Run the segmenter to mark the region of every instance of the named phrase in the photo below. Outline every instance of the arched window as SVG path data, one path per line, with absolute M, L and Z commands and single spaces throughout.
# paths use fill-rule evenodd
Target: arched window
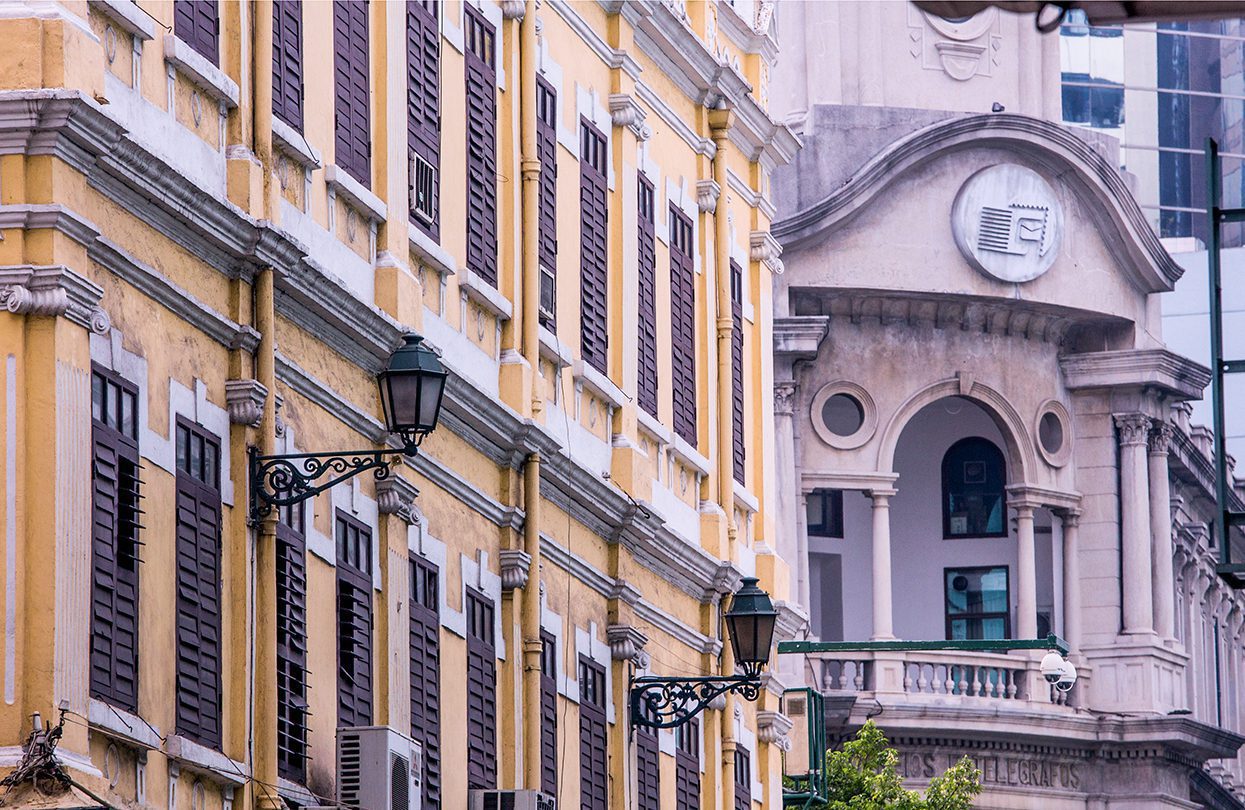
M 952 445 L 945 454 L 942 465 L 942 505 L 944 538 L 1007 536 L 1005 488 L 1006 480 L 1004 456 L 997 446 L 985 438 L 971 437 L 960 440 Z

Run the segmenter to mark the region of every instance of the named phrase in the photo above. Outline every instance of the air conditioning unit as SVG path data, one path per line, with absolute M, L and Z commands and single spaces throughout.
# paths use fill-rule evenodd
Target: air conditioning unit
M 556 810 L 557 806 L 556 800 L 553 796 L 534 790 L 474 790 L 469 792 L 469 810 Z
M 343 727 L 337 729 L 337 800 L 342 806 L 364 810 L 422 810 L 423 755 L 422 746 L 390 727 Z
M 430 227 L 436 220 L 438 201 L 438 169 L 416 153 L 411 153 L 409 182 L 410 204 L 412 216 Z
M 554 273 L 542 265 L 540 266 L 539 315 L 543 321 L 553 321 L 556 310 L 556 283 Z

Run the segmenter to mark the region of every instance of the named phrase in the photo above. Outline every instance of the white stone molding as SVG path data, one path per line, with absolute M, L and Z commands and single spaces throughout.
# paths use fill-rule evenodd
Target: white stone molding
M 864 387 L 854 382 L 846 380 L 835 380 L 823 385 L 812 398 L 810 409 L 811 424 L 817 436 L 826 444 L 837 449 L 854 449 L 862 446 L 870 440 L 876 431 L 878 423 L 878 414 L 876 405 L 872 397 Z M 822 414 L 826 402 L 835 395 L 846 395 L 858 403 L 862 416 L 861 423 L 855 432 L 849 435 L 840 435 L 834 432 L 825 424 Z
M 713 214 L 716 210 L 717 203 L 720 197 L 721 189 L 718 183 L 711 179 L 702 179 L 697 181 L 696 188 L 697 196 L 696 201 L 698 210 L 702 213 Z
M 643 649 L 648 641 L 648 637 L 634 626 L 629 625 L 611 624 L 606 627 L 606 636 L 610 649 L 612 659 L 627 661 L 634 660 L 642 654 Z
M 755 231 L 750 234 L 750 258 L 754 261 L 762 262 L 776 275 L 781 275 L 784 271 L 785 267 L 780 258 L 782 251 L 782 246 L 769 231 Z
M 92 9 L 97 10 L 113 23 L 139 41 L 149 41 L 155 37 L 155 23 L 131 0 L 90 0 L 89 5 Z
M 1174 429 L 1171 425 L 1160 420 L 1153 420 L 1148 435 L 1149 451 L 1152 455 L 1167 456 L 1173 439 Z
M 526 12 L 526 3 L 522 0 L 501 0 L 502 17 L 506 20 L 522 20 Z
M 1063 403 L 1055 399 L 1048 399 L 1038 407 L 1033 427 L 1033 436 L 1037 438 L 1037 448 L 1043 459 L 1053 467 L 1060 468 L 1066 466 L 1073 456 L 1073 424 L 1069 411 Z M 1042 424 L 1049 414 L 1058 422 L 1062 435 L 1062 440 L 1060 446 L 1051 451 L 1042 440 Z
M 102 288 L 63 265 L 17 265 L 0 268 L 0 309 L 11 313 L 39 316 L 62 316 L 98 334 L 104 334 L 111 328 L 107 313 L 99 305 L 103 293 Z
M 798 387 L 794 381 L 779 381 L 774 383 L 774 412 L 776 416 L 790 416 L 794 415 L 794 409 Z
M 230 379 L 225 382 L 226 405 L 231 423 L 253 427 L 259 427 L 268 391 L 259 381 L 252 379 Z
M 419 514 L 414 506 L 420 490 L 400 474 L 392 473 L 388 477 L 376 481 L 377 506 L 379 513 L 396 515 L 408 524 L 417 523 Z
M 1134 413 L 1132 414 L 1118 414 L 1113 417 L 1115 424 L 1118 429 L 1118 441 L 1121 446 L 1146 445 L 1148 442 L 1151 420 L 1143 414 Z
M 187 42 L 171 34 L 163 37 L 165 62 L 182 74 L 219 104 L 231 110 L 239 105 L 240 93 L 238 85 L 221 70 L 192 48 Z
M 525 588 L 529 579 L 531 568 L 531 555 L 520 549 L 500 549 L 499 554 L 499 561 L 501 585 L 503 590 L 513 590 Z
M 647 113 L 637 102 L 634 96 L 624 93 L 609 94 L 608 105 L 613 125 L 630 129 L 639 141 L 646 141 L 652 134 L 652 129 L 644 123 Z
M 785 752 L 790 751 L 791 743 L 787 736 L 794 726 L 793 720 L 781 712 L 765 710 L 758 710 L 757 715 L 757 739 L 763 743 L 775 745 Z

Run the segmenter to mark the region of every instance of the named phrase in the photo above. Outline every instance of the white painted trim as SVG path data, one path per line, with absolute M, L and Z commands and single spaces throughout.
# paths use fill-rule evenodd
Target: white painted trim
M 590 364 L 581 359 L 575 361 L 573 365 L 573 380 L 577 388 L 581 387 L 588 390 L 592 394 L 603 401 L 610 407 L 611 411 L 622 407 L 625 400 L 625 396 L 620 388 L 605 374 L 601 372 Z
M 235 108 L 239 105 L 240 93 L 238 85 L 222 71 L 193 49 L 190 45 L 173 34 L 164 36 L 164 54 L 165 62 L 174 67 L 188 79 L 203 90 L 217 102 L 231 108 Z
M 304 167 L 305 171 L 309 172 L 322 166 L 322 155 L 306 139 L 304 135 L 274 115 L 271 120 L 273 140 L 275 145 L 295 161 Z
M 670 450 L 677 459 L 702 475 L 708 476 L 710 472 L 710 461 L 700 453 L 678 434 L 674 434 Z
M 90 724 L 108 734 L 133 743 L 150 748 L 157 749 L 161 747 L 163 736 L 157 727 L 147 722 L 137 715 L 94 698 L 89 698 L 88 719 Z
M 440 627 L 462 638 L 466 636 L 466 621 L 465 610 L 456 610 L 449 606 L 448 570 L 449 558 L 447 545 L 434 537 L 424 515 L 421 511 L 416 522 L 408 527 L 408 554 L 425 558 L 435 564 L 438 569 L 439 611 Z
M 16 518 L 16 458 L 17 446 L 16 423 L 16 358 L 14 354 L 8 354 L 5 361 L 5 442 L 6 446 L 5 469 L 5 541 L 5 665 L 4 688 L 6 704 L 12 705 L 15 701 L 16 657 L 16 612 L 17 539 Z
M 154 39 L 155 34 L 155 23 L 138 6 L 134 0 L 90 0 L 89 5 L 137 40 L 141 41 Z
M 209 748 L 177 734 L 168 735 L 165 748 L 168 757 L 191 769 L 214 777 L 224 785 L 240 786 L 248 782 L 250 771 L 249 766 L 244 763 L 231 759 L 219 751 Z
M 574 632 L 576 656 L 573 669 L 575 674 L 573 691 L 568 684 L 568 698 L 577 704 L 581 702 L 578 678 L 578 658 L 581 654 L 604 668 L 605 676 L 605 699 L 607 718 L 607 723 L 612 724 L 616 722 L 616 716 L 612 685 L 612 660 L 609 645 L 599 639 L 599 628 L 595 622 L 590 622 L 587 631 L 576 625 Z
M 230 432 L 230 423 L 227 410 L 219 407 L 207 400 L 207 385 L 196 377 L 193 391 L 171 377 L 168 382 L 169 392 L 168 437 L 162 437 L 147 428 L 141 432 L 140 455 L 171 474 L 176 475 L 176 435 L 177 417 L 181 416 L 211 432 L 220 439 L 221 444 L 219 476 L 222 505 L 234 506 L 234 489 L 231 468 L 231 455 L 228 451 Z M 140 404 L 140 425 L 146 406 Z
M 434 270 L 441 276 L 455 275 L 457 266 L 456 262 L 451 254 L 416 226 L 408 222 L 408 231 L 409 249 L 420 259 L 420 264 Z
M 335 164 L 330 164 L 325 169 L 325 182 L 334 192 L 371 219 L 382 221 L 386 221 L 388 212 L 386 203 L 345 170 Z
M 465 296 L 500 320 L 511 320 L 513 312 L 513 305 L 497 288 L 485 280 L 471 269 L 464 267 L 462 272 L 459 276 L 459 289 Z
M 470 587 L 482 593 L 490 599 L 494 606 L 494 635 L 496 656 L 498 660 L 506 660 L 506 648 L 502 628 L 502 613 L 501 606 L 502 590 L 500 576 L 491 572 L 488 567 L 489 555 L 482 549 L 477 549 L 476 560 L 460 553 L 461 586 L 462 590 L 460 596 L 465 610 L 467 599 L 466 589 Z M 464 615 L 464 638 L 466 632 Z

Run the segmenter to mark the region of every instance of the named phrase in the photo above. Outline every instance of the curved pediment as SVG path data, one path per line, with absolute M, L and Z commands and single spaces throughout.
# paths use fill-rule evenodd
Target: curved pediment
M 842 232 L 864 211 L 891 202 L 883 193 L 960 153 L 989 151 L 1005 159 L 1009 155 L 1043 175 L 1051 185 L 1061 185 L 1066 199 L 1078 204 L 1080 216 L 1067 216 L 1066 228 L 1092 232 L 1131 287 L 1143 294 L 1170 291 L 1183 272 L 1166 251 L 1114 165 L 1088 143 L 1065 127 L 1025 116 L 992 114 L 960 117 L 938 122 L 894 141 L 868 161 L 844 183 L 815 202 L 776 222 L 772 229 L 789 255 Z M 972 174 L 984 167 L 967 162 L 970 169 L 957 179 L 966 186 Z M 826 147 L 813 138 L 807 148 Z M 956 181 L 953 172 L 945 180 Z

